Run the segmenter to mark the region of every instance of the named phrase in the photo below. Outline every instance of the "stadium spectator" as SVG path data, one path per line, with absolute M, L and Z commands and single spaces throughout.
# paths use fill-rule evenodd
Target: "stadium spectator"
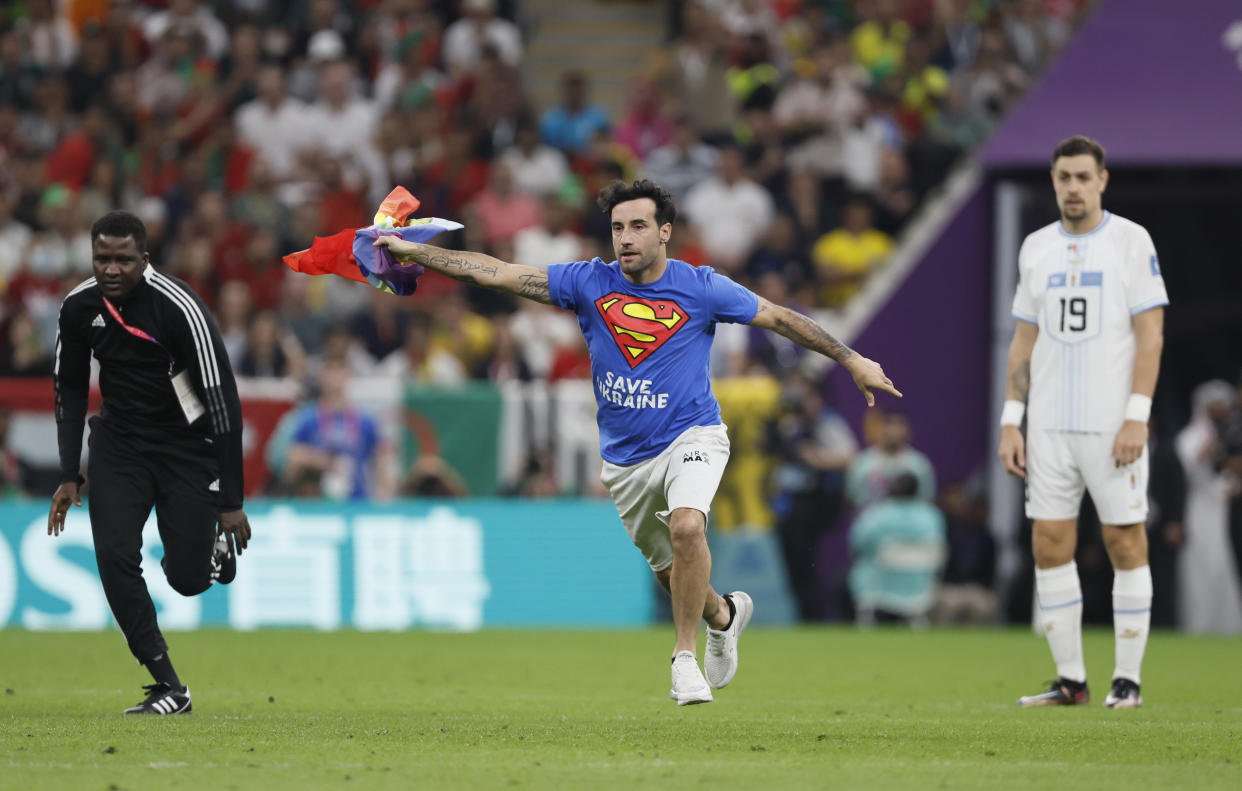
M 968 623 L 979 624 L 994 623 L 998 616 L 998 597 L 994 591 L 997 548 L 988 520 L 988 498 L 973 482 L 967 485 L 957 483 L 947 486 L 941 494 L 940 505 L 946 523 L 947 557 L 931 616 L 932 622 L 959 624 Z
M 791 586 L 798 603 L 799 615 L 802 621 L 820 621 L 824 614 L 824 593 L 816 572 L 821 541 L 836 527 L 844 505 L 844 475 L 859 449 L 852 430 L 836 410 L 824 403 L 815 382 L 796 373 L 785 378 L 781 391 L 782 407 L 779 415 L 765 427 L 767 450 L 779 460 L 773 471 L 772 485 L 776 493 L 772 509 L 777 513 L 777 529 Z
M 854 197 L 844 206 L 843 226 L 827 233 L 815 242 L 812 252 L 817 279 L 821 283 L 820 292 L 821 304 L 828 307 L 841 307 L 855 295 L 871 272 L 886 261 L 892 250 L 893 243 L 889 236 L 873 227 L 871 206 L 865 198 Z
M 319 394 L 316 401 L 299 409 L 284 469 L 287 482 L 300 481 L 304 475 L 318 475 L 319 488 L 325 496 L 338 500 L 388 496 L 392 495 L 391 472 L 385 458 L 386 448 L 374 417 L 350 405 L 347 395 L 349 370 L 343 358 L 329 358 L 324 361 L 318 377 Z
M 1029 76 L 1036 76 L 1048 61 L 1064 44 L 1070 31 L 1064 21 L 1046 13 L 1044 0 L 1012 0 L 1010 12 L 1004 17 L 1004 32 L 1011 52 L 1017 64 L 1023 68 Z
M 218 300 L 214 310 L 222 340 L 230 360 L 241 360 L 248 342 L 248 326 L 253 306 L 251 291 L 247 282 L 239 280 L 228 280 L 220 285 L 218 292 Z
M 817 47 L 811 55 L 808 75 L 791 80 L 778 92 L 773 111 L 775 119 L 783 134 L 805 141 L 791 151 L 791 156 L 804 158 L 809 166 L 818 164 L 818 171 L 823 175 L 839 174 L 841 166 L 841 131 L 867 110 L 867 103 L 861 89 L 860 77 L 849 57 L 848 45 L 837 42 L 825 42 Z
M 583 251 L 583 240 L 571 227 L 572 211 L 562 198 L 554 195 L 544 199 L 541 224 L 519 231 L 514 238 L 514 262 L 545 269 L 551 263 L 579 260 Z
M 690 114 L 696 128 L 712 139 L 725 139 L 736 119 L 736 107 L 729 89 L 729 55 L 727 49 L 728 36 L 705 0 L 688 0 L 681 5 L 681 37 L 668 48 L 663 48 L 652 54 L 650 70 L 661 85 L 668 86 L 671 100 Z
M 349 322 L 351 331 L 372 358 L 378 361 L 383 360 L 389 355 L 402 347 L 406 334 L 405 329 L 409 320 L 406 306 L 394 295 L 377 289 L 366 292 L 368 303 L 366 309 L 358 311 Z
M 511 170 L 503 160 L 492 166 L 488 185 L 475 196 L 467 211 L 471 219 L 466 225 L 476 224 L 486 248 L 490 250 L 500 243 L 511 243 L 519 232 L 539 224 L 541 220 L 540 204 L 535 198 L 517 189 Z
M 562 103 L 547 110 L 540 120 L 540 135 L 545 143 L 571 154 L 585 150 L 594 138 L 596 132 L 609 129 L 608 115 L 603 108 L 589 103 L 589 83 L 585 74 L 575 71 L 565 72 L 562 78 Z
M 275 313 L 270 310 L 262 310 L 251 317 L 247 331 L 244 349 L 239 358 L 238 371 L 243 376 L 259 378 L 285 378 L 300 382 L 304 378 L 306 370 L 304 353 L 294 336 L 281 328 Z
M 540 142 L 537 128 L 527 119 L 516 125 L 513 144 L 505 150 L 498 160 L 498 164 L 509 169 L 518 190 L 542 200 L 563 186 L 569 174 L 568 163 L 563 153 L 557 149 Z
M 718 157 L 716 149 L 701 142 L 692 117 L 684 112 L 674 119 L 670 138 L 668 142 L 650 152 L 644 160 L 643 169 L 646 177 L 665 186 L 677 201 L 682 201 L 695 185 L 710 178 L 717 171 Z
M 507 65 L 519 66 L 523 55 L 520 31 L 513 22 L 497 17 L 495 0 L 461 0 L 462 17 L 445 28 L 442 50 L 442 57 L 452 76 L 458 78 L 473 71 L 482 60 L 484 49 L 492 48 Z
M 1176 449 L 1187 476 L 1185 539 L 1178 565 L 1180 627 L 1193 633 L 1215 632 L 1242 633 L 1242 590 L 1229 546 L 1228 525 L 1228 502 L 1242 487 L 1235 472 L 1217 466 L 1221 429 L 1230 416 L 1236 393 L 1227 382 L 1217 380 L 1201 384 L 1194 392 L 1192 421 L 1176 436 Z
M 163 39 L 168 31 L 183 30 L 193 30 L 203 37 L 207 56 L 218 61 L 227 53 L 229 46 L 229 32 L 215 15 L 213 9 L 196 0 L 169 0 L 167 9 L 150 14 L 143 25 L 143 32 L 149 42 L 153 45 Z
M 279 64 L 267 63 L 260 69 L 257 79 L 258 96 L 236 109 L 235 121 L 239 139 L 258 153 L 261 161 L 265 162 L 276 180 L 283 182 L 300 176 L 297 167 L 297 159 L 300 149 L 310 144 L 312 123 L 310 110 L 306 105 L 286 93 L 285 73 Z
M 925 627 L 929 621 L 928 615 L 933 603 L 936 579 L 945 557 L 945 525 L 941 512 L 919 494 L 920 483 L 914 475 L 903 472 L 889 482 L 887 497 L 873 502 L 863 509 L 850 529 L 849 544 L 854 557 L 849 576 L 849 587 L 854 600 L 858 625 L 866 627 L 885 620 L 902 620 L 916 627 Z
M 766 232 L 774 214 L 773 200 L 766 190 L 745 175 L 741 150 L 734 146 L 725 146 L 721 151 L 716 175 L 696 185 L 686 196 L 684 212 L 690 223 L 694 226 L 710 256 L 712 264 L 728 272 L 737 271 Z
M 376 374 L 420 385 L 447 386 L 459 385 L 466 380 L 467 373 L 460 360 L 448 351 L 432 343 L 431 320 L 426 314 L 414 313 L 410 318 L 406 326 L 403 345 L 382 359 L 376 369 Z
M 24 256 L 33 235 L 30 227 L 13 216 L 14 201 L 12 196 L 6 189 L 0 189 L 0 297 L 4 294 L 8 285 L 25 264 Z
M 525 382 L 532 380 L 533 376 L 529 366 L 521 355 L 521 351 L 513 332 L 510 317 L 500 314 L 492 319 L 492 335 L 493 341 L 490 354 L 476 365 L 472 373 L 473 378 L 499 383 L 516 381 Z
M 620 120 L 612 132 L 613 138 L 630 149 L 635 158 L 644 159 L 655 150 L 668 143 L 672 135 L 673 124 L 664 113 L 661 104 L 661 96 L 655 83 L 649 80 L 640 80 L 632 86 L 629 101 L 629 111 Z
M 861 508 L 885 498 L 896 478 L 911 474 L 917 483 L 917 496 L 930 501 L 935 495 L 935 477 L 931 464 L 925 455 L 910 446 L 911 432 L 908 418 L 900 412 L 890 411 L 880 417 L 881 424 L 875 442 L 856 457 L 846 474 L 846 495 L 855 507 Z
M 40 338 L 40 328 L 34 317 L 24 311 L 12 312 L 0 322 L 0 376 L 23 377 L 46 376 L 51 374 L 53 361 L 47 350 L 48 343 Z
M 27 23 L 26 37 L 32 62 L 41 69 L 50 70 L 58 70 L 67 68 L 75 62 L 78 54 L 78 35 L 67 19 L 57 13 L 53 0 L 30 0 L 27 6 Z

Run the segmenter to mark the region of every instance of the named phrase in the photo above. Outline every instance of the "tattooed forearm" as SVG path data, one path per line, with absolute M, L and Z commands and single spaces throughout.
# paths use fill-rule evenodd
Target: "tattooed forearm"
M 822 327 L 810 318 L 791 310 L 786 310 L 775 317 L 774 331 L 806 348 L 820 353 L 838 362 L 843 362 L 854 354 L 853 350 L 835 338 Z
M 504 291 L 547 304 L 552 303 L 547 274 L 531 267 L 514 265 L 484 254 L 465 251 L 454 251 L 423 244 L 413 244 L 401 247 L 401 260 L 417 263 L 454 279 L 474 285 Z
M 519 277 L 520 284 L 516 293 L 520 296 L 545 303 L 550 303 L 550 297 L 549 282 L 546 274 L 540 273 L 538 274 L 524 274 Z
M 1020 362 L 1015 369 L 1011 371 L 1009 379 L 1010 389 L 1010 395 L 1014 396 L 1014 400 L 1026 402 L 1028 398 L 1030 383 L 1030 359 Z
M 499 270 L 498 265 L 489 262 L 485 256 L 457 253 L 432 247 L 420 246 L 411 256 L 412 260 L 434 270 L 458 279 L 464 279 L 467 274 L 495 276 Z

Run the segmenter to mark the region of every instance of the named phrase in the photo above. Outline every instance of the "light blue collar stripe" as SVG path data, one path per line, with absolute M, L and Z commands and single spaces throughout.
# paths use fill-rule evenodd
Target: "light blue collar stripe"
M 1097 233 L 1106 227 L 1111 217 L 1111 212 L 1104 211 L 1100 222 L 1093 230 L 1080 234 L 1074 234 L 1067 232 L 1059 219 L 1056 224 L 1059 232 L 1063 237 L 1074 239 L 1085 239 Z

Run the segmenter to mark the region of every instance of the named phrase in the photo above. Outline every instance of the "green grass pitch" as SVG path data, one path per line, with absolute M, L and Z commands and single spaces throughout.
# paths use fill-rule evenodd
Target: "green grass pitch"
M 668 698 L 671 627 L 632 632 L 490 631 L 475 634 L 258 632 L 205 631 L 169 634 L 172 656 L 194 696 L 194 713 L 178 717 L 122 717 L 119 710 L 137 701 L 147 675 L 129 659 L 118 633 L 61 634 L 0 631 L 0 789 L 33 789 L 426 789 L 784 788 L 1079 788 L 1174 789 L 1242 788 L 1242 641 L 1156 633 L 1149 646 L 1140 711 L 1111 712 L 1101 707 L 1112 669 L 1112 632 L 1088 631 L 1085 645 L 1095 700 L 1085 708 L 1018 710 L 1012 702 L 1053 674 L 1045 643 L 1027 631 L 934 631 L 753 628 L 743 638 L 739 675 L 711 704 L 679 708 Z

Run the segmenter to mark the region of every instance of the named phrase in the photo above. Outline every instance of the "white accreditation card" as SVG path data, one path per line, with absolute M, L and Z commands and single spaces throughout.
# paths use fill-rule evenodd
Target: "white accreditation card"
M 190 381 L 187 371 L 183 371 L 170 377 L 171 381 L 188 424 L 191 424 L 206 412 Z

